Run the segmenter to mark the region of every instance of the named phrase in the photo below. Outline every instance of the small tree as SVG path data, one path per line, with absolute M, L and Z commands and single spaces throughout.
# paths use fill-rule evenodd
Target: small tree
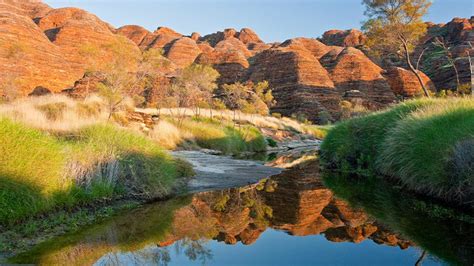
M 109 120 L 114 113 L 124 108 L 125 99 L 129 97 L 137 101 L 144 100 L 138 95 L 141 95 L 145 87 L 157 73 L 156 70 L 162 61 L 163 57 L 161 51 L 152 49 L 146 51 L 137 57 L 135 54 L 128 53 L 124 46 L 128 45 L 125 41 L 120 41 L 109 47 L 115 55 L 104 71 L 104 80 L 98 84 L 99 94 L 106 102 Z
M 474 66 L 472 61 L 473 61 L 470 54 L 470 50 L 468 49 L 466 52 L 467 57 L 469 62 L 471 81 L 471 96 L 473 96 L 474 98 Z M 470 49 L 473 49 L 473 46 L 471 42 L 468 42 Z
M 166 85 L 158 87 L 160 88 L 155 88 L 153 95 L 153 100 L 156 101 L 155 106 L 158 109 L 159 113 L 162 108 L 174 108 L 178 106 L 177 100 L 173 94 L 172 87 L 171 83 Z M 149 86 L 155 86 L 157 85 L 153 84 Z
M 239 110 L 245 113 L 254 114 L 268 115 L 269 109 L 275 102 L 273 97 L 272 92 L 269 88 L 268 82 L 264 81 L 258 83 L 255 85 L 251 82 L 246 84 L 238 83 L 231 84 L 227 84 L 223 86 L 223 96 L 224 102 L 229 109 L 234 110 L 234 119 L 235 117 L 235 111 Z
M 229 109 L 233 111 L 234 121 L 236 120 L 236 111 L 238 110 L 242 110 L 244 106 L 246 106 L 247 102 L 246 100 L 248 96 L 248 88 L 244 85 L 242 83 L 236 82 L 238 83 L 231 84 L 227 84 L 223 85 L 222 90 L 223 88 L 223 100 L 225 104 Z
M 431 4 L 430 0 L 363 0 L 363 3 L 366 7 L 365 15 L 369 18 L 363 25 L 363 29 L 368 37 L 367 44 L 376 55 L 384 57 L 393 55 L 400 56 L 398 51 L 403 51 L 403 56 L 409 68 L 416 76 L 423 90 L 425 96 L 429 97 L 429 93 L 420 75 L 413 65 L 410 58 L 410 54 L 413 50 L 421 38 L 425 35 L 427 28 L 426 24 L 422 21 L 422 17 L 426 14 Z
M 222 110 L 225 110 L 227 108 L 225 104 L 221 99 L 217 98 L 213 98 L 211 102 L 211 118 L 213 118 L 213 110 L 217 110 L 221 111 L 221 119 L 223 118 L 222 114 Z
M 196 64 L 186 67 L 174 81 L 171 88 L 173 94 L 178 101 L 178 107 L 192 108 L 195 110 L 195 114 L 198 115 L 201 107 L 210 107 L 212 100 L 213 93 L 217 86 L 216 81 L 220 74 L 216 70 L 209 66 Z
M 434 46 L 440 50 L 431 55 L 438 58 L 443 57 L 445 57 L 446 61 L 446 64 L 442 65 L 441 68 L 453 68 L 454 72 L 455 72 L 456 84 L 456 90 L 458 90 L 461 84 L 460 81 L 458 67 L 457 69 L 456 62 L 458 60 L 462 58 L 455 58 L 448 43 L 447 43 L 443 37 L 437 37 L 433 42 Z
M 264 115 L 268 115 L 269 111 L 270 108 L 276 104 L 276 100 L 275 102 L 272 92 L 273 91 L 269 88 L 269 84 L 267 81 L 263 81 L 256 84 L 253 89 L 255 94 L 261 102 L 265 104 L 265 106 L 264 110 L 260 109 L 259 108 L 260 112 L 257 112 Z
M 127 52 L 127 42 L 122 39 L 118 39 L 118 41 L 103 47 L 113 54 L 111 59 L 102 70 L 103 74 L 103 79 L 97 86 L 99 91 L 99 95 L 105 100 L 108 113 L 108 119 L 110 119 L 114 113 L 122 109 L 124 101 L 128 95 L 132 95 L 133 91 L 134 85 L 137 82 L 136 75 L 131 67 L 136 65 L 139 59 L 133 54 Z M 92 54 L 95 53 L 94 49 L 85 49 L 85 52 Z M 97 67 L 98 62 L 93 62 L 92 67 Z

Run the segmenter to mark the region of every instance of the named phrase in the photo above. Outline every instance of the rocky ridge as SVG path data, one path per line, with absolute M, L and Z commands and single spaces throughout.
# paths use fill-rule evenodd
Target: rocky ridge
M 210 64 L 221 74 L 219 84 L 250 81 L 255 82 L 267 80 L 273 90 L 277 103 L 271 110 L 286 116 L 301 115 L 315 122 L 325 119 L 338 120 L 340 113 L 340 101 L 357 95 L 368 109 L 380 109 L 396 101 L 396 95 L 407 97 L 415 95 L 418 88 L 411 75 L 400 69 L 385 71 L 362 52 L 356 48 L 364 43 L 364 35 L 358 30 L 340 31 L 334 30 L 326 32 L 320 40 L 307 38 L 292 38 L 281 43 L 265 44 L 252 29 L 245 28 L 240 30 L 230 29 L 202 36 L 198 32 L 187 36 L 165 27 L 160 27 L 152 32 L 137 25 L 128 25 L 116 29 L 96 16 L 78 8 L 53 9 L 39 1 L 27 0 L 21 2 L 4 0 L 0 4 L 0 17 L 3 21 L 0 50 L 0 69 L 7 74 L 0 78 L 1 83 L 16 82 L 22 95 L 27 95 L 40 85 L 56 93 L 65 89 L 72 93 L 80 84 L 86 70 L 100 71 L 115 56 L 113 46 L 118 44 L 126 48 L 121 52 L 136 56 L 146 49 L 161 49 L 168 62 L 166 70 L 159 70 L 163 78 L 158 81 L 158 85 L 168 84 L 178 70 L 194 63 Z M 463 42 L 473 39 L 472 20 L 456 19 L 445 25 L 432 25 L 429 32 L 440 31 L 450 40 L 459 42 L 460 54 L 467 52 Z M 461 80 L 466 81 L 466 69 L 461 66 Z M 438 87 L 444 84 L 436 77 L 433 81 Z M 424 76 L 427 84 L 434 89 L 428 77 Z
M 330 30 L 325 32 L 320 40 L 322 42 L 327 45 L 341 46 L 346 47 L 355 47 L 359 46 L 364 45 L 366 38 L 364 34 L 360 30 L 354 29 L 349 30 Z

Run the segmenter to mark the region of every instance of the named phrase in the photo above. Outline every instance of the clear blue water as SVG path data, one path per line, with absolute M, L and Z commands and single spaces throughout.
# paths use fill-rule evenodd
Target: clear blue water
M 102 265 L 120 264 L 127 265 L 157 265 L 157 258 L 162 258 L 165 252 L 168 256 L 168 265 L 414 265 L 419 258 L 421 253 L 419 249 L 411 247 L 405 250 L 395 247 L 377 244 L 369 240 L 358 243 L 334 243 L 327 240 L 321 235 L 303 236 L 291 236 L 284 232 L 270 229 L 264 232 L 254 244 L 246 245 L 239 243 L 232 245 L 227 245 L 213 240 L 200 243 L 207 252 L 208 256 L 198 257 L 194 260 L 185 254 L 181 247 L 182 243 L 176 243 L 171 246 L 162 248 L 150 246 L 138 252 L 113 253 L 105 255 L 95 265 Z M 423 260 L 423 265 L 442 265 L 439 260 L 430 257 Z

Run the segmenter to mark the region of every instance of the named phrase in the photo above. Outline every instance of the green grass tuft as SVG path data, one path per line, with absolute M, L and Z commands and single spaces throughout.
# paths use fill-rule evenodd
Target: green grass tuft
M 455 150 L 459 143 L 474 139 L 474 99 L 428 100 L 411 100 L 396 106 L 389 110 L 342 122 L 329 132 L 321 147 L 321 158 L 326 168 L 338 169 L 347 172 L 354 172 L 375 171 L 398 180 L 412 190 L 449 200 L 455 200 L 468 201 L 474 194 L 474 176 L 461 171 L 452 171 L 453 159 L 456 155 Z M 467 165 L 464 171 L 472 171 L 471 166 Z
M 326 126 L 318 125 L 302 125 L 303 129 L 313 136 L 319 139 L 323 139 L 325 138 L 332 127 L 331 125 L 324 125 Z

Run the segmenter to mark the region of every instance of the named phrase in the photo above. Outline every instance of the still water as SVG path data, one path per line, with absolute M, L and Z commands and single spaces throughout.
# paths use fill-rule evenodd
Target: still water
M 381 184 L 356 184 L 337 181 L 339 177 L 325 177 L 335 181 L 326 186 L 322 178 L 317 161 L 306 155 L 307 160 L 292 158 L 275 158 L 271 165 L 285 165 L 286 169 L 282 172 L 253 184 L 230 188 L 211 189 L 207 187 L 204 191 L 149 205 L 124 213 L 105 222 L 85 229 L 77 233 L 60 237 L 42 244 L 25 253 L 13 258 L 12 262 L 63 265 L 417 265 L 472 264 L 474 249 L 472 216 L 440 208 L 438 212 L 433 214 L 424 210 L 433 210 L 431 203 L 426 204 L 395 191 L 381 189 Z M 366 191 L 370 189 L 379 191 L 371 195 Z

